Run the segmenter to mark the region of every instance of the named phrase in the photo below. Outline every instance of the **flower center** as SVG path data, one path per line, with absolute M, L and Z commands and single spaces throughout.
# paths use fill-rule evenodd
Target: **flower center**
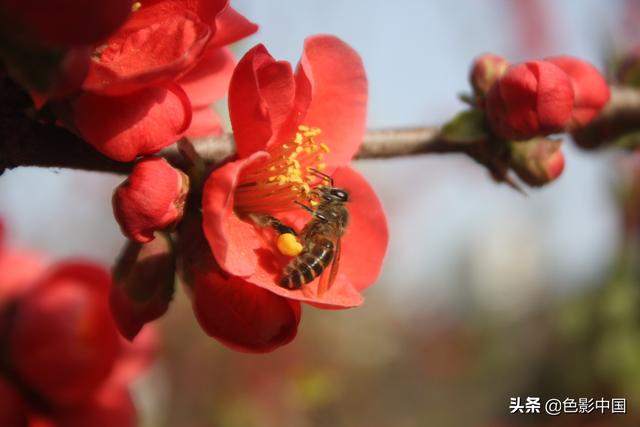
M 321 134 L 321 129 L 300 125 L 293 140 L 279 146 L 271 147 L 267 150 L 270 155 L 269 159 L 245 170 L 240 177 L 235 196 L 235 209 L 239 214 L 262 213 L 269 214 L 288 211 L 296 207 L 294 202 L 315 204 L 311 193 L 314 188 L 324 183 L 316 171 L 325 170 L 324 155 L 330 151 L 328 145 L 316 142 L 316 137 Z

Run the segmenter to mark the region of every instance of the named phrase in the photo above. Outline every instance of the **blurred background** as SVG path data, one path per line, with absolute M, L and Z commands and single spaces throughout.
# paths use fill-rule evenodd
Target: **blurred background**
M 363 307 L 338 313 L 306 307 L 296 341 L 268 356 L 233 353 L 203 334 L 193 317 L 187 296 L 179 291 L 169 313 L 159 322 L 165 333 L 164 348 L 158 364 L 136 387 L 137 400 L 144 412 L 144 426 L 226 427 L 279 426 L 440 426 L 444 427 L 571 426 L 637 426 L 640 422 L 640 242 L 640 156 L 619 152 L 583 152 L 566 142 L 567 165 L 563 176 L 547 188 L 530 191 L 527 197 L 492 181 L 484 169 L 462 156 L 446 155 L 357 162 L 356 166 L 373 184 L 385 205 L 392 237 L 381 280 L 367 292 Z M 490 51 L 514 61 L 563 54 L 577 55 L 604 70 L 607 56 L 640 43 L 640 1 L 628 0 L 481 0 L 415 1 L 235 0 L 231 4 L 262 27 L 257 34 L 237 45 L 238 57 L 256 43 L 263 42 L 275 57 L 297 63 L 305 36 L 332 32 L 347 41 L 363 56 L 370 82 L 369 128 L 440 124 L 464 107 L 455 96 L 469 90 L 467 71 L 474 56 Z M 0 177 L 0 216 L 5 220 L 12 243 L 48 251 L 54 258 L 83 257 L 111 264 L 124 242 L 111 213 L 111 193 L 123 176 L 62 170 L 17 169 Z M 627 399 L 627 415 L 509 415 L 510 397 Z

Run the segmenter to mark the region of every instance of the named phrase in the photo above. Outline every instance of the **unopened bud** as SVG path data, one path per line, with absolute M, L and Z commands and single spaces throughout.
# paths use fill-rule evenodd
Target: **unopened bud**
M 574 95 L 573 110 L 571 118 L 572 126 L 577 127 L 585 126 L 595 118 L 599 114 L 610 98 L 610 91 L 607 82 L 600 72 L 591 63 L 569 56 L 561 56 L 546 59 L 546 61 L 555 65 L 564 71 L 567 75 L 572 85 Z
M 564 155 L 561 150 L 561 141 L 544 138 L 537 138 L 527 141 L 512 143 L 511 156 L 511 166 L 521 180 L 531 186 L 538 187 L 553 181 L 559 177 L 563 172 L 565 160 Z
M 500 56 L 492 54 L 484 54 L 475 59 L 475 60 L 470 71 L 470 81 L 473 88 L 477 95 L 483 96 L 486 95 L 493 84 L 506 70 L 510 63 L 504 58 Z
M 128 242 L 118 260 L 113 272 L 113 283 L 110 296 L 111 312 L 122 335 L 132 341 L 145 324 L 160 317 L 166 312 L 173 294 L 176 262 L 171 240 L 167 234 L 160 234 L 157 238 L 147 243 Z
M 182 219 L 185 203 L 189 188 L 189 179 L 185 174 L 171 166 L 164 158 L 152 157 L 143 159 L 137 163 L 128 179 L 115 190 L 113 198 L 113 204 L 114 214 L 121 228 L 124 235 L 135 241 L 142 243 L 151 241 L 154 237 L 154 232 L 169 229 Z
M 574 98 L 572 84 L 567 74 L 558 66 L 548 61 L 530 61 L 525 63 L 512 66 L 493 84 L 487 96 L 486 105 L 487 118 L 496 135 L 506 139 L 523 141 L 536 137 L 562 131 L 571 123 L 574 104 Z

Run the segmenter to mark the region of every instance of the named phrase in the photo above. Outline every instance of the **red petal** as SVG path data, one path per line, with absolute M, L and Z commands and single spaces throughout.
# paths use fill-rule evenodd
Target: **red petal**
M 72 103 L 74 125 L 87 142 L 107 156 L 120 161 L 133 161 L 137 156 L 152 154 L 175 142 L 190 124 L 191 116 L 191 107 L 187 97 L 179 87 L 174 85 L 171 90 L 159 87 L 148 88 L 125 96 L 113 97 L 84 93 Z
M 52 417 L 55 421 L 49 426 L 62 427 L 84 427 L 88 426 L 95 427 L 134 427 L 138 426 L 137 412 L 132 400 L 129 392 L 126 387 L 103 387 L 98 393 L 88 396 L 86 400 L 80 404 L 66 407 L 57 411 Z M 45 423 L 42 427 L 47 426 Z
M 39 285 L 34 287 L 21 299 L 9 347 L 10 362 L 22 378 L 52 402 L 62 404 L 79 402 L 99 387 L 111 371 L 119 351 L 119 337 L 108 309 L 107 298 L 110 281 L 109 274 L 102 268 L 89 263 L 69 262 L 54 267 L 42 280 Z
M 596 117 L 609 100 L 610 92 L 607 82 L 599 71 L 591 64 L 576 58 L 566 56 L 545 59 L 550 62 L 561 68 L 569 77 L 571 81 L 574 93 L 574 102 L 573 119 L 576 124 L 583 126 L 587 124 Z
M 296 80 L 298 85 L 309 85 L 311 90 L 311 101 L 303 121 L 305 125 L 319 127 L 323 132 L 317 140 L 326 144 L 331 148 L 331 152 L 326 155 L 326 162 L 331 166 L 345 165 L 352 159 L 362 143 L 366 127 L 367 103 L 368 96 L 367 79 L 361 58 L 351 47 L 335 36 L 312 36 L 305 41 L 304 52 L 297 71 Z
M 296 89 L 292 71 L 290 64 L 285 61 L 275 61 L 263 45 L 257 45 L 248 52 L 239 62 L 232 77 L 229 89 L 229 109 L 238 155 L 242 158 L 266 147 L 269 141 L 277 138 L 283 125 L 287 124 L 296 102 Z
M 211 35 L 209 27 L 203 23 L 193 14 L 186 11 L 181 14 L 165 16 L 147 26 L 134 31 L 120 31 L 106 42 L 106 48 L 100 53 L 100 57 L 92 62 L 88 75 L 83 85 L 84 90 L 111 95 L 122 95 L 149 86 L 172 80 L 181 72 L 192 66 L 202 53 Z
M 234 212 L 234 193 L 240 172 L 250 164 L 267 156 L 265 152 L 258 152 L 248 158 L 229 163 L 213 172 L 206 181 L 203 193 L 203 229 L 213 254 L 223 270 L 228 271 L 237 276 L 249 276 L 256 270 L 257 258 L 255 251 L 259 249 L 261 242 L 253 225 L 239 219 Z
M 119 32 L 139 29 L 150 25 L 168 16 L 176 15 L 180 15 L 185 11 L 193 13 L 203 22 L 208 25 L 213 22 L 220 13 L 228 7 L 229 0 L 146 0 L 140 4 L 143 6 L 135 13 L 131 17 Z
M 190 138 L 197 138 L 217 135 L 221 135 L 223 133 L 223 129 L 219 115 L 214 110 L 212 107 L 201 107 L 203 108 L 194 109 L 191 123 L 184 135 Z
M 333 177 L 337 186 L 345 189 L 349 192 L 350 198 L 348 205 L 349 215 L 349 224 L 345 234 L 342 239 L 342 252 L 340 274 L 344 274 L 358 290 L 363 290 L 375 282 L 379 275 L 388 244 L 388 230 L 386 217 L 382 206 L 375 192 L 363 176 L 350 167 L 343 167 L 336 170 Z M 366 248 L 366 256 L 363 256 L 363 248 Z
M 537 106 L 538 118 L 541 130 L 545 133 L 551 133 L 563 130 L 570 121 L 572 113 L 574 96 L 570 81 L 566 73 L 555 65 L 544 61 L 532 61 L 529 66 L 536 75 L 538 79 L 538 95 Z
M 198 321 L 207 334 L 217 339 L 234 350 L 259 353 L 269 352 L 288 343 L 295 337 L 300 319 L 300 304 L 275 295 L 268 291 L 255 286 L 237 277 L 213 271 L 196 275 L 193 305 Z
M 194 68 L 177 81 L 187 94 L 194 108 L 210 106 L 211 104 L 227 95 L 229 84 L 236 62 L 232 53 L 228 48 L 213 48 L 207 50 Z
M 258 25 L 250 21 L 231 7 L 227 7 L 224 11 L 217 16 L 215 22 L 215 27 L 216 31 L 211 41 L 211 44 L 217 46 L 223 46 L 233 43 L 254 33 L 258 30 Z
M 516 138 L 522 135 L 528 137 L 536 134 L 540 130 L 536 112 L 537 88 L 538 83 L 534 74 L 525 64 L 519 64 L 510 67 L 500 79 L 490 89 L 487 100 L 487 109 L 488 117 L 495 131 L 505 138 Z

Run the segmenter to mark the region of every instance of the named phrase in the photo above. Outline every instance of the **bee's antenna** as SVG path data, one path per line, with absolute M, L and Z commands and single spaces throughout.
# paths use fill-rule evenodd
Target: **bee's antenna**
M 328 181 L 329 181 L 331 187 L 335 186 L 334 185 L 334 182 L 332 177 L 314 168 L 310 167 L 307 169 L 315 175 L 319 176 Z

